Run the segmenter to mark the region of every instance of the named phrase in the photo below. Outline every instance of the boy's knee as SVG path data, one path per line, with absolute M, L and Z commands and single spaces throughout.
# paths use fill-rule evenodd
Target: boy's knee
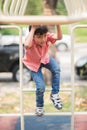
M 54 69 L 53 72 L 53 73 L 58 74 L 60 73 L 60 68 L 56 68 L 58 69 Z
M 38 82 L 36 85 L 37 90 L 38 89 L 40 89 L 44 90 L 45 88 L 45 83 L 43 82 Z
M 40 94 L 45 92 L 45 88 L 37 88 L 37 94 Z

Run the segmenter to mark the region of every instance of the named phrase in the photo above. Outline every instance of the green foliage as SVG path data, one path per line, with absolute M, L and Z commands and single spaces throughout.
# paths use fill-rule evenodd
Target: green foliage
M 62 33 L 65 34 L 69 34 L 69 25 L 64 25 L 60 26 L 62 27 Z
M 34 0 L 36 1 L 30 0 L 28 0 L 28 3 L 27 8 L 25 14 L 26 15 L 39 15 L 43 14 L 43 0 L 37 0 L 39 1 Z
M 5 35 L 18 35 L 18 30 L 16 29 L 1 29 L 0 32 L 0 34 Z
M 4 0 L 1 0 L 0 3 L 0 9 L 4 8 L 3 7 Z
M 59 0 L 57 5 L 56 12 L 58 15 L 66 15 L 67 13 L 66 8 L 64 2 L 64 0 Z

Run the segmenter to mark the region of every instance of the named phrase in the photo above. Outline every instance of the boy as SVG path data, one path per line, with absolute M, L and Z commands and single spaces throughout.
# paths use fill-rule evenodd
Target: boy
M 49 49 L 50 44 L 54 44 L 56 40 L 60 40 L 62 38 L 62 34 L 61 30 L 60 25 L 57 25 L 57 35 L 53 34 L 54 33 L 49 33 L 48 30 L 47 26 L 43 25 L 39 25 L 41 26 L 30 26 L 30 31 L 25 41 L 25 54 L 23 60 L 23 62 L 29 69 L 31 73 L 33 79 L 36 84 L 36 115 L 38 116 L 42 116 L 44 113 L 44 108 L 43 110 L 44 104 L 44 100 L 45 84 L 43 75 L 41 71 L 42 67 L 44 67 L 50 70 L 52 74 L 52 91 L 50 97 L 54 105 L 57 109 L 62 109 L 62 103 L 60 98 L 58 94 L 60 86 L 60 68 L 59 63 L 56 62 L 54 58 L 50 57 L 47 52 L 48 52 L 48 47 Z

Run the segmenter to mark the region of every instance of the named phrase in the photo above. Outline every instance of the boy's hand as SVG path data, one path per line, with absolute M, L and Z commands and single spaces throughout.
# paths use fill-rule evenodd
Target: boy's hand
M 35 30 L 40 26 L 38 25 L 32 25 L 32 29 L 33 27 Z

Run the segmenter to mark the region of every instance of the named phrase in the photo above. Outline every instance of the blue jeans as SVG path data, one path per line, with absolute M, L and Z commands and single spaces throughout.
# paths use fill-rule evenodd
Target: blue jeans
M 45 64 L 41 64 L 39 69 L 38 72 L 30 71 L 33 79 L 36 84 L 36 106 L 39 107 L 43 107 L 44 105 L 44 101 L 43 97 L 44 99 L 45 85 L 44 79 L 41 69 L 42 71 L 42 67 L 44 67 L 51 71 L 52 75 L 52 92 L 50 93 L 55 94 L 57 94 L 59 92 L 60 84 L 60 66 L 58 62 L 56 62 L 56 60 L 54 58 L 50 57 L 50 59 L 49 63 Z

